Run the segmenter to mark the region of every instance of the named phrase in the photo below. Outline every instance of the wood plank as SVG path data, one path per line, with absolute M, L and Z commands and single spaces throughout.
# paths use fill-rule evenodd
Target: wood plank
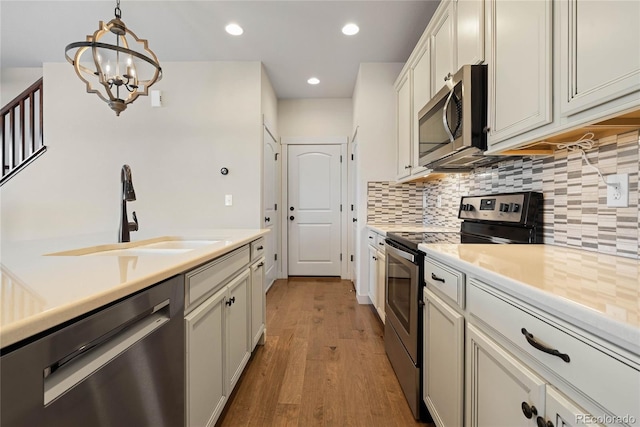
M 269 332 L 264 346 L 258 346 L 218 422 L 217 426 L 346 426 L 400 426 L 434 426 L 415 421 L 384 350 L 383 325 L 370 306 L 357 304 L 351 282 L 332 278 L 291 278 L 276 281 L 267 294 L 267 328 Z

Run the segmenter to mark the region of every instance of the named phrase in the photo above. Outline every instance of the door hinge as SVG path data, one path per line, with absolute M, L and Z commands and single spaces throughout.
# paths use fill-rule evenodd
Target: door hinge
M 275 153 L 275 161 L 279 160 L 278 159 L 278 154 L 280 153 Z
M 340 155 L 340 163 L 342 163 L 343 159 L 342 160 L 342 155 Z
M 274 260 L 277 261 L 278 257 L 278 256 L 277 252 L 275 255 L 274 253 Z
M 342 212 L 343 208 L 342 204 L 340 204 L 340 212 Z
M 353 162 L 354 158 L 354 154 L 351 154 L 351 159 Z
M 277 211 L 278 206 L 276 203 L 274 206 L 274 210 Z
M 340 261 L 342 261 L 342 253 L 340 253 Z
M 352 203 L 350 206 L 350 210 L 353 211 L 354 211 L 354 206 Z
M 353 262 L 354 260 L 354 256 L 352 255 L 350 255 L 350 261 Z

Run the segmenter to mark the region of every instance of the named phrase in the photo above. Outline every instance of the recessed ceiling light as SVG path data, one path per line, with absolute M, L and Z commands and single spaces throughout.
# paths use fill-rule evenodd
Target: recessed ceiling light
M 229 23 L 225 28 L 226 32 L 232 35 L 237 36 L 243 34 L 243 29 L 239 25 L 234 23 Z
M 315 85 L 319 84 L 320 82 L 320 80 L 318 78 L 314 77 L 307 79 L 308 84 Z
M 343 34 L 348 35 L 354 35 L 358 33 L 359 32 L 359 28 L 356 24 L 352 23 L 347 23 L 342 29 Z

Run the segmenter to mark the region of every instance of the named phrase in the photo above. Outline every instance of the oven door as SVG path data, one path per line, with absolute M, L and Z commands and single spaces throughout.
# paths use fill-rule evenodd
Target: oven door
M 386 321 L 389 322 L 399 337 L 414 363 L 418 363 L 418 333 L 419 285 L 420 281 L 419 274 L 419 266 L 416 255 L 386 243 L 386 288 L 385 309 Z

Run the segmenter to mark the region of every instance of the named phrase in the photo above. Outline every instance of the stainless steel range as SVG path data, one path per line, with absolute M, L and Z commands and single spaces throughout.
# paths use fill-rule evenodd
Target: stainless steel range
M 542 243 L 542 194 L 533 192 L 519 192 L 479 196 L 462 196 L 457 217 L 463 220 L 458 233 L 410 232 L 393 232 L 387 234 L 386 245 L 386 255 L 385 347 L 387 354 L 402 387 L 408 402 L 416 419 L 431 420 L 422 398 L 422 308 L 423 268 L 424 254 L 418 250 L 418 244 L 446 243 L 531 244 Z

